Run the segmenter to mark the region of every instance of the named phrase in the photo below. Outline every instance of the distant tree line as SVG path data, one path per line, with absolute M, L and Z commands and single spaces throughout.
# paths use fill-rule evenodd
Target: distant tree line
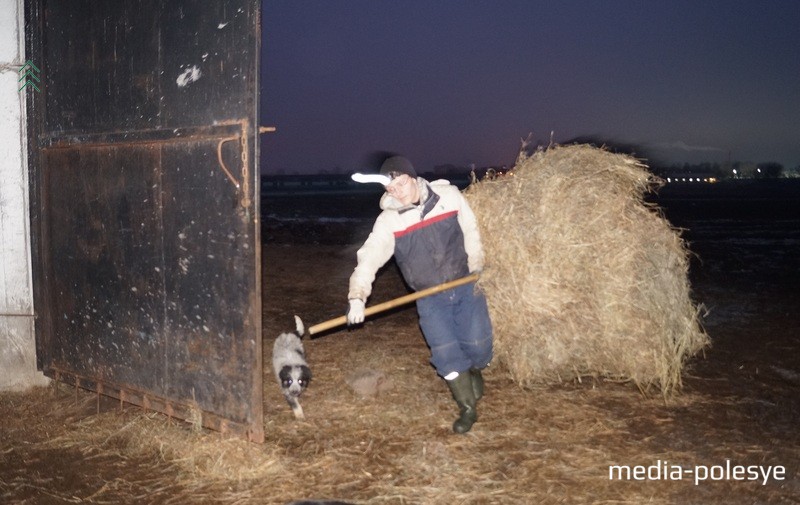
M 582 136 L 569 140 L 561 145 L 584 144 L 600 146 L 611 152 L 631 155 L 637 158 L 644 158 L 653 173 L 663 178 L 670 177 L 713 177 L 719 180 L 734 179 L 772 179 L 784 177 L 796 178 L 800 176 L 800 165 L 787 169 L 781 163 L 770 161 L 758 163 L 738 161 L 673 164 L 668 165 L 660 163 L 656 160 L 650 159 L 644 154 L 646 150 L 636 145 L 604 140 L 596 137 Z M 489 173 L 503 173 L 512 168 L 505 165 L 478 167 L 474 166 L 460 166 L 452 164 L 440 164 L 428 170 L 418 167 L 420 175 L 429 179 L 442 178 L 457 178 L 470 177 L 473 173 L 480 179 Z M 337 166 L 319 169 L 315 173 L 328 176 L 348 176 L 353 170 Z M 299 175 L 295 173 L 290 174 L 280 169 L 273 173 L 278 176 Z M 377 161 L 370 164 L 378 167 Z
M 648 163 L 652 172 L 662 177 L 675 176 L 699 176 L 714 177 L 719 180 L 741 178 L 770 179 L 784 177 L 800 177 L 800 165 L 790 169 L 786 170 L 782 164 L 772 161 L 758 163 L 737 161 L 718 163 L 707 162 L 692 164 L 674 164 L 666 165 L 650 158 L 646 155 L 647 149 L 639 145 L 615 141 L 594 136 L 580 136 L 565 142 L 566 145 L 576 143 L 600 146 L 612 152 L 626 154 L 639 158 L 644 157 Z
M 708 162 L 693 164 L 675 164 L 667 166 L 654 166 L 650 169 L 657 175 L 662 177 L 673 176 L 701 176 L 714 177 L 720 180 L 741 178 L 754 179 L 772 179 L 784 177 L 800 177 L 800 165 L 787 171 L 782 164 L 774 161 L 758 163 L 735 161 L 737 162 L 713 163 Z

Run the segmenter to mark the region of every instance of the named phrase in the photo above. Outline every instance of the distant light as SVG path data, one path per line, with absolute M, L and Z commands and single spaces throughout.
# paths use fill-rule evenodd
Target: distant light
M 672 179 L 668 177 L 667 180 L 668 184 L 669 183 L 673 182 L 670 180 Z

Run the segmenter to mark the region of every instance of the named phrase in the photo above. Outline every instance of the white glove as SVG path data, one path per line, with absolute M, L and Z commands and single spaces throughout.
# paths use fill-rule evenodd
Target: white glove
M 360 299 L 349 299 L 349 306 L 346 315 L 348 325 L 357 325 L 363 323 L 365 318 L 365 302 Z

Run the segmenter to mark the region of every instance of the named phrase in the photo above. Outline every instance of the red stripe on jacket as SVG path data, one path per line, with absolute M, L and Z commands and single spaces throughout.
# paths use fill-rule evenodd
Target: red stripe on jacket
M 398 231 L 393 233 L 396 239 L 397 238 L 413 232 L 417 230 L 428 226 L 435 223 L 454 216 L 458 214 L 458 210 L 454 210 L 449 212 L 435 216 L 429 219 L 424 220 L 409 227 L 404 230 Z

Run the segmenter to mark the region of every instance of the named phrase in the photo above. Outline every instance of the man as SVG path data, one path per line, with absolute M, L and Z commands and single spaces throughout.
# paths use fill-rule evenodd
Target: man
M 380 200 L 381 213 L 376 220 L 372 232 L 357 253 L 357 264 L 349 282 L 347 321 L 350 326 L 364 322 L 365 305 L 377 272 L 393 255 L 408 285 L 416 291 L 454 280 L 483 270 L 484 256 L 475 216 L 459 189 L 446 181 L 429 182 L 417 176 L 410 161 L 399 155 L 384 160 L 379 175 L 354 175 L 352 179 L 362 182 L 381 182 L 387 190 Z M 467 433 L 477 419 L 476 404 L 483 394 L 484 387 L 481 369 L 488 365 L 492 357 L 492 329 L 485 297 L 473 284 L 466 284 L 416 301 L 421 330 L 431 351 L 431 362 L 440 376 L 444 378 L 459 408 L 460 415 L 453 425 L 455 433 Z

